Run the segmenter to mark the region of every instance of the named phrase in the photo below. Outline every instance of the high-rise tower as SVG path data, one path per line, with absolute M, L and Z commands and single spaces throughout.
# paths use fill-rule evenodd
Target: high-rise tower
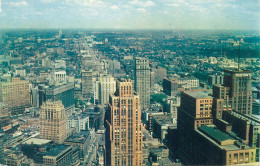
M 134 85 L 135 83 L 135 90 L 139 96 L 140 98 L 141 108 L 144 109 L 149 108 L 150 104 L 150 69 L 149 64 L 147 59 L 139 57 L 137 57 L 135 61 L 135 80 Z
M 93 73 L 90 69 L 90 71 L 82 71 L 81 76 L 81 81 L 82 97 L 85 98 L 89 98 L 93 97 Z
M 232 110 L 245 114 L 251 115 L 252 113 L 252 98 L 251 79 L 251 71 L 239 69 L 237 70 L 224 70 L 225 74 L 224 75 L 224 86 L 230 88 L 230 91 L 229 96 L 231 100 L 231 106 Z
M 133 90 L 132 80 L 125 80 L 117 83 L 117 87 L 116 91 L 114 95 L 110 95 L 108 107 L 108 111 L 106 113 L 106 165 L 117 166 L 142 166 L 142 133 L 141 114 L 139 97 Z
M 109 95 L 114 93 L 116 89 L 116 82 L 114 78 L 112 76 L 108 75 L 106 76 L 101 76 L 99 79 L 99 93 L 100 103 L 103 105 L 107 104 L 109 100 Z
M 181 160 L 184 164 L 192 164 L 194 159 L 192 154 L 194 150 L 192 144 L 194 140 L 193 139 L 193 131 L 202 125 L 206 125 L 214 123 L 213 122 L 211 111 L 212 105 L 212 98 L 213 97 L 209 96 L 210 91 L 206 90 L 192 90 L 190 91 L 186 91 L 181 93 L 181 104 L 178 110 L 177 127 L 178 125 L 178 141 L 179 147 L 178 154 Z
M 66 138 L 66 114 L 65 109 L 61 101 L 54 101 L 48 100 L 41 106 L 40 115 L 40 138 L 49 139 L 50 139 L 57 143 L 63 143 L 63 142 Z
M 251 115 L 252 113 L 252 100 L 251 79 L 251 71 L 238 69 L 235 69 L 231 70 L 224 70 L 225 74 L 224 75 L 224 85 L 216 84 L 213 87 L 213 101 L 214 99 L 213 106 L 213 117 L 217 119 L 221 119 L 223 114 L 223 111 L 231 111 L 231 110 L 244 114 Z

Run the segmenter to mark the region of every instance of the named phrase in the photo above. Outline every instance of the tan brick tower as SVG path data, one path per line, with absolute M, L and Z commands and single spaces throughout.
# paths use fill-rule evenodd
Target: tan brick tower
M 107 150 L 106 154 L 106 165 L 117 166 L 142 166 L 142 130 L 141 117 L 140 102 L 139 97 L 133 90 L 133 84 L 131 80 L 124 80 L 117 83 L 117 89 L 114 95 L 110 95 L 108 109 L 106 113 L 106 146 Z
M 54 101 L 48 100 L 41 106 L 40 115 L 40 137 L 46 139 L 50 139 L 57 143 L 63 143 L 63 142 L 66 138 L 66 115 L 64 107 L 61 101 Z

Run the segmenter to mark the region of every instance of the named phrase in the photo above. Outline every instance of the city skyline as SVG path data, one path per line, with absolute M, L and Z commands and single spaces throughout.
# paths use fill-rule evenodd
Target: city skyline
M 9 1 L 0 1 L 0 15 L 1 29 L 18 28 L 75 28 L 98 29 L 158 29 L 156 30 L 172 29 L 176 30 L 183 29 L 223 29 L 246 30 L 259 30 L 260 24 L 260 0 L 243 1 L 239 0 L 226 0 L 228 1 L 219 0 L 212 2 L 208 0 L 198 0 L 194 1 L 180 0 L 150 0 L 136 0 L 124 2 L 123 1 L 91 0 L 68 0 L 64 1 L 56 0 L 43 0 L 39 1 L 27 0 L 13 0 Z
M 260 35 L 259 31 L 233 30 L 139 30 L 71 29 L 65 28 L 47 29 L 3 29 L 0 21 L 0 144 L 0 165 L 23 165 L 32 166 L 36 165 L 101 166 L 131 166 L 166 165 L 171 166 L 194 165 L 232 165 L 236 164 L 259 165 L 260 137 Z M 12 3 L 7 2 L 13 6 L 24 5 L 30 6 L 30 3 Z M 17 21 L 17 28 L 22 24 Z

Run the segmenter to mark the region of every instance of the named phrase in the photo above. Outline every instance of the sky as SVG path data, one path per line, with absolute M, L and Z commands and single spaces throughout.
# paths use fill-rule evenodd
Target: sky
M 0 29 L 17 28 L 66 28 L 107 29 L 174 29 L 178 30 L 185 29 L 218 29 L 227 30 L 231 29 L 244 30 L 260 30 L 260 0 L 0 0 Z

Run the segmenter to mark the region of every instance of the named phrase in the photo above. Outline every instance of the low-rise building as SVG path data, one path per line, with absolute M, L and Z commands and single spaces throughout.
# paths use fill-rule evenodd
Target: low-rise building
M 74 146 L 78 146 L 79 148 L 79 156 L 80 160 L 85 160 L 85 158 L 89 149 L 90 137 L 89 132 L 87 132 L 88 134 L 84 136 L 82 135 L 77 134 L 72 136 L 71 136 L 65 140 L 64 144 Z
M 67 129 L 74 128 L 75 128 L 76 132 L 78 132 L 78 133 L 82 130 L 88 130 L 89 128 L 89 116 L 85 114 L 82 114 L 78 115 L 72 115 L 67 118 Z
M 79 158 L 75 158 L 75 154 L 76 156 L 79 151 L 77 152 L 75 152 L 78 147 L 74 147 L 69 145 L 56 145 L 54 146 L 46 152 L 44 153 L 43 158 L 43 164 L 46 165 L 63 166 L 65 165 L 70 166 L 74 166 L 75 163 L 78 163 Z
M 10 166 L 22 166 L 22 163 L 25 161 L 27 157 L 20 152 L 15 152 L 8 154 L 5 158 L 5 165 Z

